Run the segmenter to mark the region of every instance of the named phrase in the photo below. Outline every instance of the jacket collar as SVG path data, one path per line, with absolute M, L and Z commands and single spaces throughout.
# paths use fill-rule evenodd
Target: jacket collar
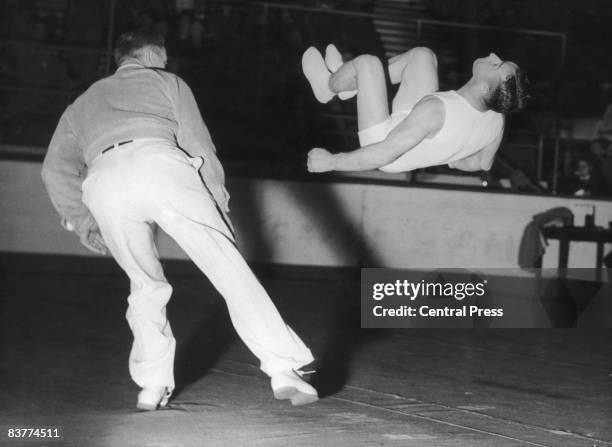
M 127 63 L 123 64 L 117 68 L 116 72 L 118 72 L 118 71 L 130 68 L 130 69 L 135 68 L 145 68 L 142 64 L 134 63 Z

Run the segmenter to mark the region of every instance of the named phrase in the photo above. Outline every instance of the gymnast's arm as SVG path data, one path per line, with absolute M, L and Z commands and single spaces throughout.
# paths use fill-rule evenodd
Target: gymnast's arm
M 412 112 L 397 126 L 392 130 L 385 140 L 358 149 L 351 152 L 331 154 L 324 149 L 316 148 L 310 151 L 308 155 L 308 168 L 309 172 L 346 171 L 360 171 L 376 169 L 388 164 L 416 146 L 424 139 L 435 135 L 443 125 L 444 119 L 444 105 L 436 98 L 426 98 L 415 106 Z

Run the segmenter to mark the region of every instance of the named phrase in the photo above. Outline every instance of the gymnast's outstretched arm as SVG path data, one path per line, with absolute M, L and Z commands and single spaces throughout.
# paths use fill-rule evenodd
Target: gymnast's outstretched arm
M 411 113 L 389 133 L 385 140 L 348 152 L 332 154 L 325 149 L 317 148 L 310 151 L 308 155 L 308 168 L 310 172 L 344 171 L 359 171 L 376 169 L 391 163 L 403 154 L 413 148 L 426 138 L 434 136 L 442 126 L 444 121 L 444 106 L 437 98 L 428 98 L 417 104 Z

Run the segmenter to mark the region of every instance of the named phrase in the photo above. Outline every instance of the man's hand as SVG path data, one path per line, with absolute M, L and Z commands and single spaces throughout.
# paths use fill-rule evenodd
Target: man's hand
M 308 171 L 313 173 L 320 172 L 326 172 L 330 171 L 334 169 L 333 158 L 335 156 L 328 151 L 324 149 L 320 148 L 313 148 L 308 154 L 308 158 L 307 165 Z
M 80 243 L 93 252 L 100 254 L 107 254 L 107 249 L 105 243 L 97 225 L 96 226 L 80 233 L 79 234 Z

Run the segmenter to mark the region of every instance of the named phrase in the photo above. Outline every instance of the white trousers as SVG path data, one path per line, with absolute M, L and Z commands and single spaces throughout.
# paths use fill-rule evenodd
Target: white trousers
M 129 277 L 131 285 L 126 318 L 135 337 L 129 359 L 129 370 L 134 381 L 141 387 L 165 386 L 174 389 L 173 367 L 175 351 L 175 341 L 166 314 L 166 305 L 170 298 L 172 290 L 164 275 L 154 240 L 152 225 L 156 223 L 177 242 L 208 278 L 225 299 L 233 325 L 243 341 L 261 362 L 261 369 L 270 376 L 278 371 L 300 367 L 313 361 L 311 352 L 283 320 L 273 303 L 236 248 L 232 235 L 198 173 L 202 158 L 192 158 L 163 140 L 145 139 L 114 148 L 94 160 L 83 185 L 83 200 L 94 216 L 110 252 Z

